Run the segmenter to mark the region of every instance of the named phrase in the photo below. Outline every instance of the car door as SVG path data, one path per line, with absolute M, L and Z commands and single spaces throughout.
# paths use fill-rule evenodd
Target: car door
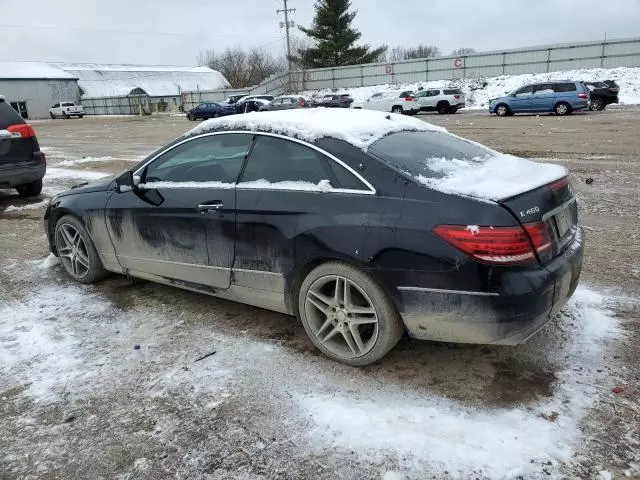
M 343 238 L 345 254 L 361 251 L 364 241 L 365 207 L 362 202 L 365 197 L 374 193 L 373 188 L 362 181 L 352 172 L 317 149 L 302 142 L 276 135 L 258 134 L 237 187 L 237 230 L 236 255 L 233 271 L 234 278 L 238 285 L 259 291 L 264 298 L 270 291 L 274 301 L 282 301 L 287 276 L 293 272 L 296 264 L 296 256 L 304 254 L 306 241 L 310 245 L 333 243 L 336 237 Z
M 275 98 L 269 105 L 269 106 L 268 110 L 280 110 L 282 106 L 283 98 Z
M 140 176 L 140 183 L 131 191 L 120 192 L 111 196 L 106 208 L 107 226 L 119 264 L 132 275 L 180 283 L 186 285 L 225 289 L 229 287 L 234 254 L 235 232 L 235 184 L 253 138 L 251 133 L 224 133 L 204 135 L 179 142 L 170 147 L 134 174 Z
M 509 106 L 513 112 L 524 112 L 532 110 L 532 105 L 533 85 L 529 85 L 516 90 L 510 97 Z
M 552 111 L 556 94 L 554 84 L 550 83 L 534 85 L 533 94 L 531 98 L 532 106 L 532 110 L 543 112 Z
M 426 95 L 424 101 L 424 106 L 429 109 L 435 109 L 436 107 L 437 98 L 440 93 L 440 90 L 435 90 L 431 89 L 433 90 L 428 90 L 426 91 Z
M 384 97 L 384 93 L 376 93 L 369 98 L 364 106 L 365 108 L 375 110 L 385 111 L 384 104 L 383 105 Z

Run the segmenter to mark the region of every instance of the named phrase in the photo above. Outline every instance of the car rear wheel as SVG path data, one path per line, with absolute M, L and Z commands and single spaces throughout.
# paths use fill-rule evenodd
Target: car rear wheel
M 88 233 L 79 220 L 70 215 L 66 215 L 58 220 L 55 230 L 54 239 L 57 253 L 63 266 L 69 275 L 73 277 L 76 281 L 83 283 L 93 283 L 106 277 L 108 273 L 103 267 L 94 245 Z
M 63 112 L 63 117 L 64 119 L 68 119 L 70 118 L 67 112 Z
M 499 104 L 495 109 L 496 114 L 501 117 L 508 116 L 511 112 L 508 106 L 504 104 Z
M 599 98 L 596 98 L 591 101 L 590 110 L 595 111 L 599 111 L 604 110 L 605 106 L 603 100 Z
M 78 115 L 78 116 L 81 120 L 84 116 L 83 113 L 82 115 Z
M 41 179 L 30 183 L 17 186 L 16 189 L 18 193 L 21 197 L 31 197 L 39 195 L 41 193 L 43 184 Z
M 437 110 L 439 114 L 448 114 L 451 112 L 451 108 L 449 103 L 447 102 L 440 102 L 437 106 Z
M 392 113 L 401 114 L 404 112 L 402 107 L 400 106 L 393 106 L 391 110 Z
M 567 115 L 571 113 L 571 108 L 568 103 L 563 102 L 559 102 L 561 103 L 556 104 L 554 108 L 554 111 L 556 115 L 562 116 Z
M 328 262 L 312 270 L 302 283 L 298 297 L 299 317 L 308 335 L 315 346 L 329 357 L 340 362 L 355 366 L 363 366 L 376 362 L 389 352 L 397 343 L 404 331 L 404 326 L 395 308 L 381 287 L 366 273 L 348 264 L 341 262 Z

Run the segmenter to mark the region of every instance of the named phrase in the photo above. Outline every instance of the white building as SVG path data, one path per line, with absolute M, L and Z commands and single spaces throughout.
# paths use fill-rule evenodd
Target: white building
M 54 103 L 62 101 L 79 101 L 79 91 L 77 79 L 74 75 L 54 66 L 45 63 L 35 62 L 14 62 L 0 61 L 0 95 L 5 96 L 7 102 L 25 118 L 44 118 L 48 116 L 49 109 Z

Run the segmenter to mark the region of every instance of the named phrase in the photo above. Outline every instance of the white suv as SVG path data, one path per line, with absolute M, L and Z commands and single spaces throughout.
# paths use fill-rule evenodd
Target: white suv
M 455 89 L 430 89 L 417 92 L 413 94 L 420 106 L 420 111 L 436 111 L 440 114 L 456 113 L 458 109 L 465 107 L 465 97 L 462 90 L 453 88 Z
M 357 109 L 368 109 L 403 114 L 414 115 L 419 112 L 420 106 L 413 96 L 411 92 L 403 91 L 389 91 L 379 92 L 373 95 L 364 102 L 354 102 L 351 107 Z

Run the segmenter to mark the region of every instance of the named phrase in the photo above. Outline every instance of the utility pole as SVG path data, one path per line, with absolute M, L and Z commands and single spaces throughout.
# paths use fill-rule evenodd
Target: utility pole
M 284 5 L 284 9 L 278 9 L 277 12 L 278 15 L 284 12 L 284 22 L 280 22 L 280 28 L 285 28 L 286 34 L 287 59 L 288 69 L 288 90 L 291 91 L 291 85 L 292 81 L 291 72 L 291 56 L 290 33 L 290 28 L 294 27 L 295 23 L 293 21 L 289 21 L 289 13 L 293 13 L 297 10 L 294 8 L 288 9 L 287 0 L 283 0 Z

